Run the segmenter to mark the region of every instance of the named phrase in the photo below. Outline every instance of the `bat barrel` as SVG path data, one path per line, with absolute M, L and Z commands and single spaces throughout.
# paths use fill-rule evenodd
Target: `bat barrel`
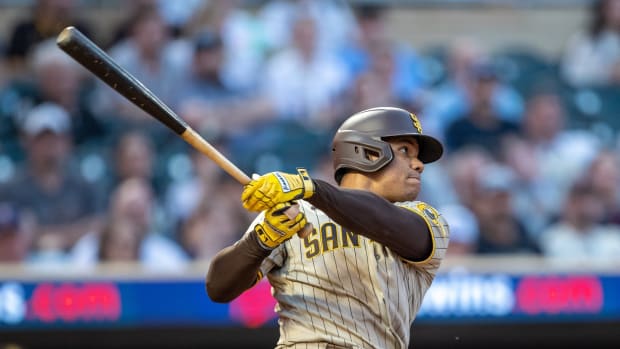
M 181 119 L 164 103 L 145 86 L 117 64 L 108 55 L 89 39 L 74 27 L 67 27 L 57 36 L 57 45 L 70 56 L 91 72 L 134 104 L 157 119 L 175 132 L 180 136 L 189 126 Z
M 57 45 L 70 56 L 124 97 L 171 129 L 196 149 L 214 161 L 225 171 L 242 184 L 250 183 L 250 178 L 206 141 L 180 118 L 163 102 L 138 80 L 118 64 L 94 43 L 85 36 L 74 27 L 67 27 L 57 36 Z

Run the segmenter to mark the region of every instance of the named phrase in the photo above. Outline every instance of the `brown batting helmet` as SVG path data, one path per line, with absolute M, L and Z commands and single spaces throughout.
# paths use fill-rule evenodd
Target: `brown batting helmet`
M 422 129 L 418 119 L 415 115 L 403 109 L 391 107 L 382 107 L 364 110 L 349 117 L 338 129 L 332 143 L 333 162 L 336 182 L 340 183 L 343 175 L 349 168 L 365 172 L 375 172 L 387 165 L 394 158 L 390 145 L 384 139 L 389 137 L 400 136 L 414 136 L 417 140 L 420 148 L 418 158 L 424 163 L 429 163 L 437 160 L 442 156 L 443 146 L 438 140 L 430 136 L 422 134 Z M 377 159 L 370 159 L 369 154 L 375 154 Z

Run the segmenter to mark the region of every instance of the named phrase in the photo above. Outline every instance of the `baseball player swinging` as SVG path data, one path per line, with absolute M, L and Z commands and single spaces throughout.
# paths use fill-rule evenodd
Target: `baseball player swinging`
M 337 187 L 320 180 L 312 179 L 303 168 L 296 174 L 272 172 L 253 180 L 245 187 L 241 199 L 245 209 L 261 212 L 243 237 L 233 245 L 220 251 L 211 263 L 206 282 L 207 292 L 215 302 L 231 301 L 266 275 L 277 303 L 276 310 L 279 316 L 280 337 L 276 348 L 406 348 L 409 344 L 411 324 L 445 254 L 449 237 L 448 226 L 439 213 L 428 204 L 415 200 L 420 190 L 420 180 L 425 164 L 441 158 L 443 147 L 437 139 L 424 134 L 416 116 L 403 109 L 385 107 L 369 109 L 351 116 L 339 128 L 333 140 L 333 158 Z M 312 232 L 303 238 L 291 238 L 308 224 L 313 226 Z M 293 220 L 281 212 L 292 207 L 300 210 Z

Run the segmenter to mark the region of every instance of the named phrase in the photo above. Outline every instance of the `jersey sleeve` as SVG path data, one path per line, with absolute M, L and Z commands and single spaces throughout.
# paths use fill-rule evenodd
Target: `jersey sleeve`
M 264 259 L 259 269 L 256 282 L 260 281 L 263 277 L 265 275 L 271 271 L 272 269 L 281 267 L 284 263 L 286 256 L 286 249 L 284 248 L 284 244 L 280 244 L 280 245 L 273 249 L 267 258 Z M 255 225 L 263 222 L 265 215 L 264 211 L 257 216 L 249 226 L 245 233 L 246 236 L 251 233 L 254 229 Z
M 449 242 L 449 228 L 448 224 L 442 215 L 434 208 L 430 205 L 421 201 L 412 201 L 408 202 L 395 203 L 396 205 L 407 209 L 417 214 L 423 218 L 429 229 L 431 235 L 432 247 L 432 251 L 424 260 L 416 261 L 412 261 L 401 257 L 404 261 L 425 269 L 437 269 L 442 260 L 445 258 Z

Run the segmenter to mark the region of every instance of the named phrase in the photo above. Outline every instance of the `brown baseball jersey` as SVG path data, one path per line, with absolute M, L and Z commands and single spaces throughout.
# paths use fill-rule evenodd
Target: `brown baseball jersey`
M 279 316 L 280 334 L 277 348 L 301 347 L 306 348 L 407 348 L 409 341 L 411 324 L 446 252 L 449 238 L 449 230 L 445 221 L 436 210 L 420 200 L 395 204 L 413 211 L 423 217 L 431 231 L 433 250 L 426 260 L 414 262 L 403 259 L 388 248 L 366 237 L 344 228 L 307 202 L 300 200 L 300 207 L 314 228 L 308 237 L 301 239 L 295 236 L 279 246 L 263 262 L 260 269 L 261 276 L 267 275 L 277 304 L 275 309 Z M 265 217 L 261 213 L 251 226 L 261 221 Z

